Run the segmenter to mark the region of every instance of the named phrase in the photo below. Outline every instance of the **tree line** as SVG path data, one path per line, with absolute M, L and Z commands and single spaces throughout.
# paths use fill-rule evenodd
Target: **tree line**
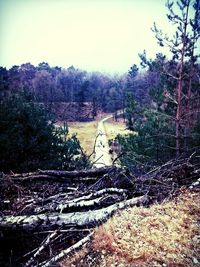
M 113 112 L 117 119 L 117 110 L 124 110 L 123 115 L 128 128 L 133 132 L 126 136 L 119 136 L 113 141 L 118 143 L 122 155 L 120 159 L 122 164 L 131 168 L 136 168 L 138 172 L 162 163 L 174 157 L 185 156 L 200 150 L 200 68 L 198 50 L 200 31 L 200 0 L 180 0 L 176 2 L 168 0 L 166 4 L 168 12 L 167 17 L 170 23 L 174 24 L 174 34 L 170 37 L 164 33 L 154 24 L 152 29 L 160 46 L 168 47 L 171 55 L 167 57 L 159 52 L 154 59 L 149 59 L 145 51 L 140 55 L 142 71 L 134 63 L 125 75 L 117 76 L 111 76 L 100 73 L 89 73 L 72 66 L 68 68 L 50 67 L 48 63 L 43 62 L 37 66 L 27 63 L 7 69 L 0 66 L 0 95 L 1 107 L 9 96 L 22 92 L 29 95 L 34 103 L 43 103 L 51 107 L 51 103 L 68 103 L 68 110 L 76 103 L 80 115 L 85 103 L 90 103 L 92 108 L 90 116 L 94 119 L 99 111 Z
M 145 75 L 140 74 L 140 78 L 135 83 L 134 78 L 138 73 L 138 69 L 136 65 L 133 65 L 128 73 L 120 76 L 113 76 L 107 75 L 97 72 L 89 73 L 72 66 L 66 69 L 59 67 L 50 67 L 48 63 L 43 62 L 36 66 L 29 63 L 23 64 L 20 66 L 14 66 L 7 70 L 6 68 L 0 66 L 0 95 L 1 99 L 8 95 L 24 91 L 31 93 L 33 95 L 36 102 L 41 102 L 51 106 L 51 103 L 55 103 L 62 102 L 70 104 L 69 109 L 74 103 L 78 103 L 79 107 L 83 107 L 86 102 L 90 103 L 92 108 L 91 115 L 94 118 L 99 111 L 108 112 L 116 112 L 117 110 L 124 109 L 130 90 L 138 102 L 145 103 L 148 99 L 147 87 L 148 87 Z

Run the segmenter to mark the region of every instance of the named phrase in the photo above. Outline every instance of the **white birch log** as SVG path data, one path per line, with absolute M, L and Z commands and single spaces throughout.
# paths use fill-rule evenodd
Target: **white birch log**
M 137 205 L 143 205 L 147 203 L 149 199 L 147 195 L 143 196 L 124 201 L 114 204 L 108 207 L 92 211 L 82 212 L 69 213 L 63 214 L 55 213 L 45 214 L 26 216 L 4 216 L 0 217 L 0 230 L 7 228 L 15 229 L 34 230 L 49 230 L 54 229 L 61 226 L 64 228 L 70 226 L 78 226 L 82 227 L 87 226 L 93 226 L 101 223 L 107 220 L 112 214 L 118 210 Z

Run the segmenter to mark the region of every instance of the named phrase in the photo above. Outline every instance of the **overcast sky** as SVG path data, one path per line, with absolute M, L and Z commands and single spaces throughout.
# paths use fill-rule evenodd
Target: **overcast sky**
M 139 53 L 146 49 L 148 56 L 154 57 L 157 52 L 164 50 L 158 46 L 151 28 L 154 21 L 166 32 L 170 32 L 170 26 L 166 17 L 166 13 L 165 0 L 0 0 L 0 65 L 8 67 L 28 62 L 36 65 L 40 62 L 46 61 L 52 66 L 56 66 L 68 67 L 72 65 L 76 67 L 90 71 L 100 71 L 110 73 L 126 73 L 132 64 L 139 64 L 138 52 Z

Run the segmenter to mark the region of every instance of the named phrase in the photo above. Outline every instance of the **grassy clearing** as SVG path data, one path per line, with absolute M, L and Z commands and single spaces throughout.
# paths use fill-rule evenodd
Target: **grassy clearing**
M 122 135 L 126 135 L 126 134 L 130 133 L 130 131 L 126 129 L 126 125 L 123 121 L 123 119 L 119 119 L 117 122 L 112 119 L 110 119 L 105 122 L 104 123 L 106 132 L 108 139 L 108 140 L 115 139 L 115 138 L 118 134 Z
M 161 204 L 155 204 L 149 208 L 137 207 L 125 210 L 116 215 L 104 224 L 96 229 L 93 240 L 89 246 L 85 247 L 80 251 L 76 252 L 74 256 L 67 259 L 62 262 L 61 266 L 75 266 L 112 267 L 116 266 L 127 267 L 154 267 L 158 266 L 175 267 L 191 267 L 200 266 L 200 250 L 199 246 L 200 240 L 200 231 L 198 223 L 200 215 L 200 197 L 198 193 L 185 190 L 173 201 L 167 201 Z
M 108 140 L 110 140 L 114 141 L 118 134 L 123 135 L 123 136 L 133 132 L 129 131 L 131 130 L 126 129 L 126 125 L 123 119 L 121 118 L 117 120 L 119 121 L 114 121 L 112 118 L 104 122 L 105 129 Z M 118 155 L 119 152 L 120 154 L 120 149 L 116 142 L 112 142 L 111 148 L 112 152 L 111 156 L 113 161 Z
M 69 131 L 70 135 L 77 133 L 77 136 L 80 141 L 80 143 L 87 155 L 91 154 L 93 150 L 95 140 L 97 133 L 97 129 L 98 121 L 93 121 L 91 122 L 80 122 L 68 123 L 69 127 Z M 111 119 L 107 120 L 109 121 L 104 122 L 106 132 L 108 139 L 114 139 L 117 135 L 118 134 L 127 134 L 129 131 L 125 129 L 126 127 L 125 123 L 121 120 L 120 119 L 117 123 Z
M 97 126 L 98 122 L 97 121 L 94 121 L 90 122 L 84 122 L 68 123 L 69 125 L 69 133 L 70 135 L 75 134 L 77 134 L 77 138 L 79 139 L 80 143 L 87 155 L 89 155 L 92 153 L 94 145 L 95 139 L 97 132 Z

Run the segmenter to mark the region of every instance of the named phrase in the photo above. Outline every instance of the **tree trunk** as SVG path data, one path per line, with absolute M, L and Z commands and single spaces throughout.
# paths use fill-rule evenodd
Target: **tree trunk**
M 182 41 L 183 43 L 181 51 L 181 55 L 180 64 L 178 81 L 177 90 L 177 101 L 176 120 L 176 157 L 179 157 L 180 155 L 180 151 L 181 147 L 180 142 L 181 134 L 180 129 L 181 131 L 182 107 L 182 100 L 183 82 L 183 70 L 185 54 L 186 50 L 187 38 L 187 32 L 188 20 L 188 16 L 189 10 L 190 0 L 189 0 L 187 4 L 186 12 L 185 15 L 185 19 L 183 14 L 183 26 Z
M 177 102 L 176 119 L 176 157 L 179 157 L 180 155 L 180 127 L 181 111 L 181 104 L 182 88 L 182 75 L 181 73 L 179 80 L 178 79 L 177 94 Z M 181 64 L 182 66 L 182 63 Z
M 37 231 L 44 230 L 51 230 L 61 226 L 65 228 L 66 227 L 74 226 L 79 227 L 91 227 L 95 225 L 101 224 L 101 223 L 106 221 L 111 215 L 118 210 L 133 206 L 147 204 L 149 200 L 149 196 L 142 196 L 114 204 L 106 208 L 95 210 L 90 210 L 86 212 L 76 212 L 63 214 L 55 213 L 35 215 L 27 216 L 28 215 L 22 216 L 2 216 L 0 219 L 0 230 L 7 229 L 21 229 L 25 230 L 32 231 L 37 229 Z

